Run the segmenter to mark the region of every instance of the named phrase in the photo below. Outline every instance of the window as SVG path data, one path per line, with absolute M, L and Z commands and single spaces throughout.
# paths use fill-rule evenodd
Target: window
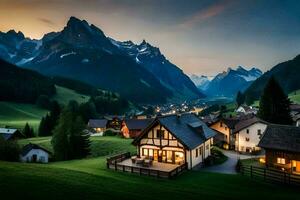
M 164 138 L 164 130 L 157 130 L 157 133 L 156 138 Z
M 196 149 L 196 159 L 198 156 L 198 149 Z
M 223 123 L 221 121 L 220 123 L 220 127 L 223 127 Z
M 249 142 L 250 140 L 250 138 L 246 137 L 246 141 Z
M 261 129 L 258 129 L 257 131 L 257 135 L 261 136 Z
M 199 150 L 199 155 L 202 155 L 202 147 L 200 147 Z
M 225 127 L 225 130 L 227 130 L 227 127 Z
M 248 130 L 247 128 L 246 133 L 249 134 L 249 129 Z
M 206 145 L 206 150 L 210 149 L 209 148 L 209 145 Z
M 285 159 L 286 158 L 282 158 L 278 157 L 277 160 L 278 165 L 279 164 L 284 164 L 282 165 L 286 164 Z

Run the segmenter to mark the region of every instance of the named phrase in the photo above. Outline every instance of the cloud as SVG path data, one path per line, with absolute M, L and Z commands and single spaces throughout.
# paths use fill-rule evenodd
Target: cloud
M 38 20 L 44 23 L 52 26 L 52 25 L 56 25 L 55 24 L 52 20 L 44 18 L 38 18 Z
M 182 23 L 179 25 L 182 27 L 191 27 L 197 24 L 199 24 L 209 19 L 217 16 L 221 14 L 230 6 L 232 1 L 230 0 L 222 0 L 198 11 L 189 17 Z

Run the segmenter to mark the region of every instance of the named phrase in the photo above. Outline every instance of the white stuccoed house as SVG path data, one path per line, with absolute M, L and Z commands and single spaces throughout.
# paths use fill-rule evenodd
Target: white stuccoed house
M 40 163 L 48 163 L 49 161 L 49 157 L 51 156 L 51 152 L 35 144 L 31 144 L 31 143 L 24 146 L 21 152 L 20 159 L 21 162 L 25 162 Z

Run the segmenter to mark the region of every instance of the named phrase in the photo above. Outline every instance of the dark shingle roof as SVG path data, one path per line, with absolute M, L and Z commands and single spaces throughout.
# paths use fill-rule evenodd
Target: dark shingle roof
M 48 153 L 49 154 L 51 154 L 51 152 L 44 148 L 39 146 L 40 145 L 30 143 L 30 144 L 25 145 L 22 149 L 21 154 L 23 156 L 25 156 L 27 153 L 33 149 L 40 149 Z
M 90 119 L 88 123 L 88 127 L 93 128 L 105 128 L 107 124 L 108 120 L 106 119 Z
M 142 130 L 146 128 L 150 123 L 154 121 L 154 119 L 127 119 L 125 120 L 126 126 L 127 126 L 129 130 Z
M 254 124 L 259 122 L 262 123 L 266 124 L 268 123 L 264 121 L 259 118 L 254 116 L 254 117 L 244 120 L 239 121 L 235 126 L 234 130 L 233 128 L 233 133 L 236 133 Z
M 5 128 L 0 128 L 0 135 L 5 139 L 3 140 L 8 140 L 14 136 L 14 134 L 18 133 L 19 131 L 17 129 Z
M 156 122 L 160 123 L 163 126 L 169 131 L 181 142 L 187 147 L 190 149 L 193 149 L 203 143 L 208 139 L 212 138 L 216 133 L 206 125 L 206 124 L 193 114 L 182 114 L 181 116 L 173 115 L 158 117 L 155 120 L 155 121 L 148 126 L 151 126 Z M 134 144 L 138 144 L 137 143 L 143 136 L 146 132 L 145 130 L 134 142 Z
M 272 125 L 268 125 L 267 129 L 266 129 L 264 134 L 258 145 L 260 147 L 268 149 L 273 149 L 300 153 L 300 127 L 282 125 L 278 125 L 270 124 Z

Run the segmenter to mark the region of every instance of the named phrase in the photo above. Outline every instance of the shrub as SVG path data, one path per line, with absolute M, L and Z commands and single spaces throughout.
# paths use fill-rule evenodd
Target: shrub
M 116 136 L 119 132 L 112 129 L 107 129 L 103 134 L 103 136 Z
M 17 142 L 15 141 L 7 141 L 0 137 L 0 160 L 9 161 L 19 161 L 19 157 L 21 150 L 20 152 L 20 148 Z

